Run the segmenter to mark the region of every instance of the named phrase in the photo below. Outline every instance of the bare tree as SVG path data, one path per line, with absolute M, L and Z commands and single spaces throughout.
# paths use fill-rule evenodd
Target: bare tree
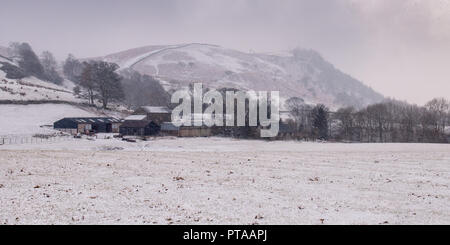
M 101 61 L 97 61 L 92 63 L 93 69 L 94 81 L 95 85 L 94 87 L 97 91 L 103 107 L 106 109 L 110 101 L 115 101 L 123 99 L 124 97 L 123 89 L 121 83 L 122 78 L 120 76 L 116 71 L 119 67 L 117 64 Z
M 300 127 L 303 123 L 304 115 L 305 113 L 304 108 L 305 104 L 304 100 L 298 97 L 290 97 L 285 103 L 285 104 L 291 115 L 294 119 L 295 125 L 297 130 L 300 130 Z
M 79 79 L 80 83 L 80 86 L 86 89 L 89 102 L 92 105 L 94 105 L 95 93 L 96 87 L 94 71 L 94 66 L 92 62 L 83 62 L 83 69 Z
M 80 86 L 84 87 L 87 91 L 89 100 L 92 105 L 94 104 L 94 100 L 97 96 L 102 104 L 102 108 L 107 108 L 110 101 L 115 101 L 124 99 L 124 94 L 121 82 L 121 77 L 116 71 L 119 67 L 117 64 L 100 61 L 91 61 L 89 62 L 83 62 L 83 70 L 81 74 L 80 81 Z
M 380 142 L 384 142 L 386 140 L 384 136 L 385 131 L 387 130 L 390 116 L 388 112 L 386 104 L 380 103 L 372 105 L 371 105 L 367 107 L 367 111 L 369 118 L 371 122 L 371 126 L 378 134 L 378 138 Z
M 81 82 L 80 80 L 81 74 L 83 71 L 83 64 L 78 60 L 71 54 L 70 53 L 64 62 L 63 67 L 63 73 L 66 77 L 68 79 L 76 83 L 80 83 Z
M 47 51 L 44 51 L 41 55 L 41 59 L 40 59 L 44 72 L 46 79 L 47 80 L 56 84 L 60 84 L 63 82 L 63 78 L 61 77 L 57 71 L 57 64 L 56 60 L 51 52 Z
M 360 142 L 364 142 L 367 134 L 367 123 L 368 125 L 366 112 L 365 110 L 361 110 L 357 112 L 356 112 L 354 116 L 355 130 L 358 138 Z
M 417 132 L 416 128 L 420 123 L 420 109 L 418 106 L 412 105 L 404 105 L 406 106 L 402 107 L 402 111 L 398 114 L 399 120 L 399 124 L 401 135 L 401 141 L 406 142 L 412 142 L 417 140 Z
M 436 127 L 437 131 L 441 134 L 444 134 L 445 128 L 447 124 L 447 116 L 450 106 L 448 101 L 444 98 L 435 98 L 430 101 L 425 105 L 426 109 L 433 113 L 436 119 Z
M 353 107 L 345 107 L 347 108 L 342 108 L 337 111 L 335 115 L 338 120 L 340 121 L 341 125 L 341 134 L 343 134 L 344 139 L 349 140 L 351 140 L 353 135 L 354 120 L 354 116 L 355 110 Z

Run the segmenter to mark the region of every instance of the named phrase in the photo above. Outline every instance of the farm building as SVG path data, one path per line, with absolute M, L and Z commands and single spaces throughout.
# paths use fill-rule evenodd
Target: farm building
M 212 127 L 210 127 L 206 126 L 203 120 L 203 115 L 201 114 L 194 114 L 194 112 L 191 116 L 191 126 L 180 126 L 178 135 L 181 137 L 206 137 L 211 136 L 213 135 L 212 131 Z M 196 126 L 199 125 L 201 126 Z
M 84 117 L 82 118 L 64 118 L 54 123 L 54 129 L 64 132 L 72 134 L 76 134 L 80 133 L 84 134 L 95 133 L 119 133 L 119 128 L 121 124 L 121 120 L 116 118 L 110 117 Z
M 138 109 L 130 116 L 126 118 L 120 129 L 120 133 L 123 135 L 129 135 L 146 136 L 155 135 L 159 133 L 163 135 L 167 135 L 183 137 L 204 137 L 213 135 L 210 127 L 204 126 L 186 126 L 176 127 L 171 121 L 171 110 L 166 107 L 147 106 L 143 106 Z M 193 123 L 195 122 L 194 118 L 196 118 L 193 113 Z
M 212 136 L 213 132 L 212 128 L 214 127 L 210 127 L 206 126 L 203 120 L 203 116 L 202 114 L 198 114 L 192 113 L 191 116 L 191 126 L 180 126 L 179 129 L 178 136 L 181 137 L 205 137 Z
M 203 126 L 181 126 L 179 129 L 178 136 L 183 137 L 205 137 L 212 136 L 212 132 L 211 127 Z
M 142 106 L 133 113 L 135 115 L 145 115 L 147 121 L 152 121 L 160 125 L 164 122 L 170 122 L 171 120 L 171 111 L 169 108 L 160 106 Z
M 173 124 L 174 123 L 168 122 L 163 122 L 161 126 L 161 133 L 162 135 L 166 135 L 182 137 L 203 137 L 212 136 L 213 134 L 212 127 L 208 127 L 204 125 L 202 126 L 182 126 L 178 127 Z
M 182 126 L 178 127 L 173 124 L 174 123 L 168 122 L 164 122 L 161 126 L 161 134 L 167 136 L 189 137 L 206 137 L 211 136 L 213 135 L 211 127 L 203 126 Z
M 161 125 L 161 134 L 167 136 L 179 136 L 179 129 L 181 129 L 173 124 L 174 123 L 168 122 L 163 122 Z
M 124 136 L 150 136 L 158 134 L 161 128 L 158 124 L 153 121 L 149 120 L 147 120 L 147 116 L 145 115 L 132 115 L 128 117 L 124 119 L 124 121 L 120 127 L 120 134 Z

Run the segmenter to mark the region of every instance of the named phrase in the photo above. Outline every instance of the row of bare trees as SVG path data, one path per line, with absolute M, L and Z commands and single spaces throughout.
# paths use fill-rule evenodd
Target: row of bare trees
M 335 112 L 328 112 L 326 121 L 328 130 L 325 138 L 335 140 L 346 141 L 369 142 L 424 142 L 445 143 L 449 142 L 450 110 L 450 102 L 443 98 L 437 98 L 430 101 L 424 106 L 419 106 L 393 100 L 387 100 L 383 102 L 371 105 L 359 110 L 352 107 L 341 108 Z M 292 123 L 296 126 L 298 133 L 304 137 L 317 138 L 317 125 L 315 125 L 317 114 L 313 106 L 305 104 L 300 98 L 292 98 L 285 102 L 293 118 Z
M 288 108 L 293 119 L 289 123 L 293 125 L 295 130 L 297 131 L 297 136 L 305 138 L 311 138 L 325 140 L 329 139 L 330 135 L 329 124 L 330 126 L 330 110 L 325 105 L 319 104 L 315 106 L 310 105 L 305 103 L 303 99 L 296 97 L 294 97 L 287 100 L 286 103 L 287 108 Z

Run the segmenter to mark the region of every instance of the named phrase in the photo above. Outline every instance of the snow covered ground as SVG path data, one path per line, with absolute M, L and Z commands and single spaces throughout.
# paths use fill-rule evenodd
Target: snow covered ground
M 353 144 L 255 141 L 218 138 L 159 138 L 150 141 L 133 143 L 125 142 L 116 139 L 91 141 L 84 139 L 55 143 L 0 146 L 0 223 L 11 224 L 227 224 L 450 224 L 450 146 L 433 144 Z

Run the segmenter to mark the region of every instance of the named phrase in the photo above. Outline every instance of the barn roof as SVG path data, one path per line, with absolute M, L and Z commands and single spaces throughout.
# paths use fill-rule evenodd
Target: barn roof
M 144 128 L 151 123 L 153 123 L 152 121 L 144 120 L 125 120 L 121 126 L 119 127 L 124 128 Z
M 85 123 L 89 124 L 96 123 L 120 123 L 121 121 L 120 119 L 112 117 L 76 117 L 72 118 L 64 118 L 60 120 L 66 120 L 71 121 L 77 123 Z
M 143 120 L 148 116 L 144 115 L 131 115 L 127 117 L 126 116 L 125 120 Z
M 162 106 L 142 106 L 141 109 L 148 113 L 171 113 L 171 110 L 169 108 Z

